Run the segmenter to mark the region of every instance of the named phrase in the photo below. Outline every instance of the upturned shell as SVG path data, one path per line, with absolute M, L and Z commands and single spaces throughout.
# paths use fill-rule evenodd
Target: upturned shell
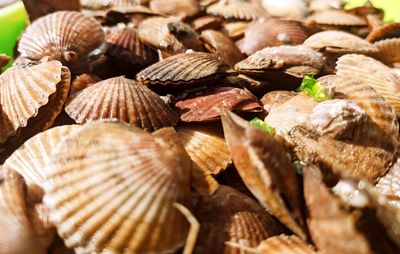
M 116 119 L 144 129 L 150 131 L 169 126 L 174 126 L 178 121 L 178 117 L 175 111 L 171 108 L 155 93 L 146 87 L 139 84 L 132 80 L 127 79 L 122 76 L 101 81 L 86 88 L 72 95 L 66 103 L 65 110 L 72 119 L 81 124 L 91 121 L 102 119 Z
M 225 136 L 232 158 L 234 164 L 243 181 L 249 189 L 265 208 L 286 226 L 302 238 L 306 239 L 306 234 L 304 230 L 304 221 L 302 213 L 301 193 L 295 170 L 289 159 L 283 146 L 274 138 L 255 126 L 251 126 L 248 122 L 228 111 L 222 118 L 222 122 Z
M 389 204 L 390 204 L 398 208 L 400 208 L 400 155 L 399 151 L 397 151 L 395 159 L 392 166 L 389 169 L 386 175 L 379 179 L 378 183 L 376 184 L 377 190 L 387 198 Z
M 367 36 L 366 40 L 370 42 L 374 42 L 386 39 L 394 38 L 398 38 L 400 35 L 400 22 L 398 23 L 385 24 L 378 27 L 372 29 L 371 33 Z
M 302 44 L 308 37 L 305 29 L 299 21 L 278 19 L 272 18 L 265 21 L 259 21 L 250 23 L 246 30 L 243 43 L 240 48 L 243 53 L 250 55 L 263 48 L 272 46 L 289 45 L 293 45 Z
M 277 17 L 288 18 L 299 19 L 303 19 L 308 13 L 308 9 L 307 4 L 305 0 L 285 0 L 281 1 L 267 0 L 261 0 L 262 5 L 267 11 L 271 16 Z
M 314 251 L 313 247 L 309 245 L 298 237 L 294 235 L 281 235 L 277 236 L 273 236 L 261 242 L 259 246 L 257 247 L 257 251 L 261 254 L 281 254 L 283 253 L 288 254 L 314 254 L 318 253 Z
M 235 254 L 239 251 L 225 244 L 226 241 L 242 244 L 249 247 L 256 247 L 263 240 L 267 238 L 284 232 L 285 228 L 271 216 L 263 207 L 253 200 L 245 195 L 229 187 L 221 185 L 213 195 L 206 197 L 202 197 L 195 209 L 200 225 L 200 232 L 194 253 L 202 254 L 206 253 L 215 254 Z
M 138 81 L 143 84 L 159 88 L 167 87 L 180 88 L 194 87 L 205 84 L 209 85 L 228 75 L 227 71 L 230 67 L 217 56 L 212 54 L 199 52 L 194 52 L 192 53 L 184 53 L 173 56 L 158 62 L 148 67 L 137 74 Z
M 260 100 L 261 104 L 262 104 L 265 111 L 268 112 L 273 108 L 278 106 L 284 103 L 289 100 L 295 96 L 296 96 L 296 93 L 292 91 L 280 90 L 275 90 L 277 91 L 272 91 L 265 94 Z
M 154 11 L 162 13 L 168 15 L 174 15 L 179 16 L 183 18 L 190 17 L 194 16 L 200 12 L 200 6 L 199 1 L 193 0 L 174 0 L 170 1 L 158 0 L 151 0 L 150 3 L 150 8 Z
M 88 17 L 78 12 L 70 11 L 59 11 L 40 18 L 30 25 L 23 34 L 18 45 L 18 50 L 22 56 L 37 61 L 47 57 L 53 60 L 59 60 L 74 71 L 78 71 L 87 66 L 89 56 L 105 41 L 104 33 L 100 24 L 94 18 Z
M 183 245 L 188 228 L 185 218 L 173 206 L 174 201 L 188 207 L 190 199 L 189 177 L 190 171 L 190 160 L 183 148 L 178 145 L 172 145 L 166 140 L 157 138 L 142 130 L 115 123 L 96 122 L 86 125 L 59 144 L 50 158 L 49 165 L 45 170 L 46 177 L 44 202 L 48 206 L 51 220 L 55 223 L 59 234 L 64 240 L 67 247 L 74 247 L 77 253 L 123 253 L 164 253 L 172 251 Z
M 176 107 L 181 115 L 180 120 L 186 122 L 199 122 L 219 120 L 223 111 L 228 110 L 238 112 L 261 112 L 262 108 L 256 97 L 247 90 L 231 87 L 220 87 L 216 88 L 213 88 L 196 93 L 192 98 L 185 99 L 176 103 Z
M 341 10 L 336 10 L 330 9 L 332 10 L 324 10 L 314 13 L 307 18 L 307 22 L 314 22 L 318 25 L 339 26 L 365 26 L 367 25 L 365 20 L 364 20 L 359 17 Z
M 267 18 L 268 16 L 267 12 L 263 9 L 261 5 L 255 2 L 244 0 L 219 0 L 218 2 L 211 5 L 207 7 L 206 12 L 209 14 L 211 14 L 224 17 L 225 19 L 248 20 L 253 20 L 261 18 Z
M 369 86 L 376 90 L 392 107 L 399 118 L 400 116 L 400 77 L 390 68 L 373 58 L 361 55 L 352 54 L 348 54 L 338 58 L 336 69 L 337 70 L 336 75 L 348 78 L 352 78 L 358 80 L 364 84 Z
M 396 67 L 400 66 L 400 38 L 394 38 L 392 39 L 388 39 L 384 40 L 374 43 L 378 48 L 383 62 L 389 65 L 392 65 Z

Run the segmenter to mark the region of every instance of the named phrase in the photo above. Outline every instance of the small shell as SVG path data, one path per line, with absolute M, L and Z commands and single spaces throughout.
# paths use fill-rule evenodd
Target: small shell
M 195 97 L 183 100 L 176 103 L 176 107 L 181 114 L 181 121 L 188 122 L 199 122 L 219 120 L 223 111 L 228 110 L 238 112 L 261 112 L 262 110 L 257 98 L 247 90 L 231 87 L 220 87 L 201 91 L 200 94 L 195 94 Z
M 305 240 L 306 236 L 304 229 L 305 224 L 302 213 L 301 194 L 299 183 L 296 175 L 296 171 L 287 155 L 283 145 L 260 129 L 251 125 L 246 121 L 228 111 L 222 118 L 222 122 L 225 136 L 232 158 L 234 164 L 243 181 L 249 189 L 265 208 L 286 226 Z
M 400 35 L 400 22 L 398 23 L 385 24 L 383 25 L 372 29 L 371 33 L 367 36 L 366 40 L 370 42 L 374 42 L 386 39 L 394 38 L 398 38 Z
M 373 58 L 361 55 L 351 54 L 341 56 L 337 62 L 336 71 L 336 75 L 348 78 L 353 78 L 374 89 L 391 105 L 398 117 L 400 117 L 400 77 L 390 68 Z
M 389 203 L 390 204 L 398 208 L 400 208 L 400 155 L 399 150 L 396 154 L 396 156 L 392 166 L 389 169 L 386 175 L 381 178 L 376 185 L 376 186 L 378 190 L 381 194 L 385 195 Z
M 202 16 L 192 21 L 192 27 L 197 31 L 201 31 L 207 29 L 215 29 L 217 30 L 221 28 L 221 22 L 222 22 L 219 17 L 209 16 L 205 15 L 207 16 Z
M 248 20 L 253 20 L 261 18 L 267 18 L 268 16 L 267 12 L 263 9 L 261 5 L 257 4 L 257 3 L 244 0 L 219 0 L 218 2 L 207 7 L 206 12 L 209 14 L 211 14 L 224 17 L 225 19 Z
M 221 31 L 222 32 L 229 37 L 234 40 L 235 40 L 239 39 L 243 37 L 246 29 L 249 23 L 250 22 L 239 21 L 237 22 L 227 22 L 223 24 L 223 27 Z
M 176 55 L 163 60 L 148 67 L 137 74 L 138 81 L 143 84 L 161 88 L 164 87 L 185 88 L 202 84 L 211 84 L 228 75 L 226 72 L 230 67 L 221 60 L 218 56 L 212 54 L 199 52 L 194 52 L 192 53 L 185 53 Z
M 308 9 L 307 4 L 305 0 L 282 0 L 278 1 L 272 0 L 261 0 L 262 5 L 267 11 L 271 16 L 277 17 L 288 18 L 299 19 L 303 19 L 308 13 Z
M 262 104 L 265 111 L 268 112 L 273 108 L 278 106 L 284 103 L 289 100 L 295 96 L 296 96 L 296 93 L 292 91 L 280 90 L 275 90 L 277 91 L 272 91 L 265 94 L 260 100 Z
M 400 66 L 400 38 L 395 38 L 391 39 L 388 39 L 380 41 L 374 43 L 378 48 L 383 61 L 384 62 L 389 65 Z
M 183 18 L 191 17 L 197 15 L 200 11 L 200 5 L 198 1 L 194 0 L 174 0 L 170 1 L 160 0 L 151 0 L 150 3 L 150 8 L 154 11 L 162 13 L 168 15 L 172 15 L 179 16 Z
M 261 254 L 283 254 L 281 253 L 290 254 L 314 254 L 318 253 L 314 251 L 313 247 L 309 245 L 298 237 L 294 235 L 281 235 L 277 236 L 273 236 L 261 242 L 257 249 Z
M 98 82 L 102 80 L 101 79 L 95 75 L 89 74 L 83 74 L 78 76 L 74 79 L 74 80 L 71 85 L 71 89 L 70 94 L 71 95 L 76 92 L 84 89 L 85 88 Z
M 266 21 L 259 21 L 250 23 L 245 32 L 245 35 L 243 43 L 241 47 L 241 51 L 245 54 L 250 55 L 263 48 L 272 46 L 289 45 L 293 45 L 302 44 L 306 40 L 308 36 L 306 31 L 300 22 L 292 20 L 273 19 L 273 18 Z
M 66 104 L 65 109 L 69 116 L 79 124 L 83 124 L 87 122 L 102 119 L 116 119 L 144 129 L 150 131 L 169 126 L 174 126 L 178 121 L 178 117 L 175 111 L 171 108 L 156 94 L 146 87 L 139 84 L 132 80 L 127 79 L 123 77 L 117 77 L 98 82 L 72 95 Z
M 189 207 L 190 195 L 189 177 L 190 160 L 181 146 L 171 146 L 165 139 L 157 138 L 142 130 L 115 123 L 96 122 L 86 125 L 59 144 L 49 160 L 49 166 L 45 170 L 46 176 L 44 201 L 50 212 L 50 217 L 57 227 L 58 233 L 64 240 L 67 247 L 74 247 L 77 253 L 164 253 L 172 251 L 183 245 L 188 228 L 186 220 L 172 204 L 176 202 Z
M 94 18 L 88 17 L 78 12 L 70 11 L 59 11 L 40 18 L 27 28 L 23 34 L 18 45 L 18 50 L 22 56 L 37 61 L 42 59 L 48 57 L 52 60 L 59 60 L 74 71 L 84 67 L 88 60 L 89 56 L 95 49 L 99 48 L 104 41 L 104 33 L 100 24 Z
M 11 60 L 12 59 L 8 56 L 4 54 L 0 54 L 0 75 L 2 71 L 2 68 L 8 64 Z
M 231 159 L 225 139 L 218 133 L 212 130 L 214 128 L 204 126 L 190 125 L 177 126 L 177 131 L 186 150 L 191 159 L 197 166 L 199 168 L 207 174 L 217 175 L 226 169 L 231 162 Z
M 346 11 L 339 10 L 335 10 L 331 9 L 333 10 L 325 10 L 317 12 L 308 17 L 307 21 L 310 22 L 314 22 L 318 25 L 322 25 L 343 26 L 367 26 L 366 21 L 357 16 L 344 12 Z
M 200 233 L 194 253 L 202 254 L 206 253 L 213 254 L 233 254 L 238 253 L 237 249 L 225 245 L 226 241 L 238 243 L 251 247 L 256 247 L 263 240 L 267 238 L 284 232 L 284 228 L 267 212 L 263 208 L 263 207 L 253 200 L 245 195 L 229 187 L 221 185 L 217 191 L 211 196 L 205 196 L 200 200 L 195 209 L 197 217 L 200 223 Z

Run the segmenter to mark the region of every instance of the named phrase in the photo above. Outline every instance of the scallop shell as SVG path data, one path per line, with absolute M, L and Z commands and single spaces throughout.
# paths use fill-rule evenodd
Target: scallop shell
M 34 60 L 39 60 L 48 57 L 52 60 L 59 60 L 74 71 L 78 71 L 82 68 L 86 67 L 89 55 L 92 54 L 95 49 L 99 48 L 104 41 L 104 33 L 100 24 L 94 18 L 88 17 L 81 13 L 73 11 L 59 11 L 40 18 L 30 25 L 23 34 L 18 45 L 18 50 L 22 56 Z
M 373 58 L 361 55 L 351 54 L 342 56 L 338 59 L 336 69 L 337 70 L 336 75 L 348 78 L 353 78 L 358 80 L 364 84 L 369 86 L 376 90 L 392 107 L 399 118 L 400 116 L 400 77 L 390 68 Z
M 382 57 L 383 62 L 384 62 L 389 65 L 393 65 L 396 66 L 400 65 L 400 39 L 398 38 L 394 38 L 392 39 L 388 39 L 384 40 L 374 43 L 378 48 Z
M 167 1 L 161 0 L 151 0 L 150 3 L 150 8 L 154 11 L 162 13 L 168 15 L 174 15 L 179 16 L 183 18 L 192 17 L 196 15 L 200 12 L 200 5 L 198 1 L 194 0 L 174 0 L 166 2 Z
M 197 166 L 199 168 L 207 174 L 217 175 L 226 169 L 231 162 L 230 154 L 224 138 L 218 133 L 212 130 L 211 126 L 187 125 L 177 126 L 177 131 L 186 150 L 191 159 Z
M 84 89 L 85 88 L 98 82 L 102 80 L 101 79 L 95 75 L 91 74 L 83 74 L 78 76 L 74 79 L 74 80 L 71 85 L 71 89 L 70 93 L 71 95 L 76 92 Z
M 188 228 L 185 218 L 173 206 L 174 201 L 189 207 L 190 199 L 189 177 L 190 169 L 190 160 L 183 148 L 177 145 L 172 147 L 165 139 L 157 138 L 142 130 L 115 123 L 96 122 L 86 125 L 59 144 L 50 158 L 49 165 L 45 170 L 46 177 L 44 203 L 49 207 L 50 217 L 57 227 L 58 233 L 64 240 L 67 247 L 74 247 L 78 253 L 122 253 L 164 253 L 172 251 L 183 245 Z
M 139 84 L 132 80 L 127 79 L 122 76 L 105 80 L 92 85 L 74 94 L 66 103 L 65 110 L 71 118 L 80 124 L 100 119 L 116 119 L 144 129 L 150 131 L 169 126 L 174 126 L 178 121 L 178 117 L 175 111 L 171 108 L 156 94 L 146 87 Z
M 246 29 L 249 23 L 250 22 L 238 21 L 236 22 L 227 22 L 223 24 L 223 28 L 221 30 L 223 33 L 234 40 L 237 40 L 243 37 Z
M 48 230 L 40 231 L 40 229 L 35 227 L 35 219 L 30 217 L 31 207 L 28 207 L 27 198 L 25 194 L 23 178 L 17 173 L 13 171 L 1 170 L 0 199 L 0 225 L 2 231 L 0 235 L 0 253 L 15 254 L 27 254 L 25 253 L 40 254 L 47 253 L 47 249 L 50 245 L 55 232 L 53 232 Z
M 385 24 L 374 29 L 374 27 L 372 30 L 368 36 L 367 36 L 366 40 L 370 42 L 374 42 L 386 39 L 394 38 L 398 38 L 400 35 L 400 22 L 398 23 Z
M 229 69 L 229 66 L 220 60 L 218 56 L 212 54 L 199 52 L 194 52 L 192 53 L 185 53 L 176 55 L 163 60 L 148 67 L 137 74 L 137 78 L 140 83 L 160 88 L 164 87 L 185 88 L 202 84 L 211 84 L 228 75 L 226 71 Z
M 283 253 L 290 254 L 314 254 L 318 253 L 314 251 L 313 247 L 309 245 L 295 235 L 280 235 L 278 236 L 274 236 L 267 239 L 261 242 L 259 246 L 257 247 L 257 251 L 261 254 L 279 254 Z
M 263 9 L 261 5 L 257 4 L 257 3 L 244 0 L 219 0 L 218 2 L 208 6 L 206 10 L 207 13 L 210 14 L 224 17 L 225 19 L 248 20 L 253 20 L 261 18 L 267 18 L 268 16 L 267 12 Z
M 398 208 L 400 208 L 400 155 L 399 151 L 397 151 L 395 159 L 392 166 L 389 169 L 386 175 L 381 178 L 377 183 L 376 186 L 379 192 L 385 196 L 390 204 Z
M 344 0 L 311 0 L 309 7 L 310 11 L 315 12 L 317 12 L 323 10 L 338 9 L 342 9 L 346 3 Z
M 374 45 L 352 34 L 346 32 L 340 31 L 333 31 L 325 31 L 317 33 L 311 36 L 304 41 L 303 45 L 319 51 L 325 51 L 331 53 L 350 53 L 371 54 L 375 54 L 379 52 L 379 49 Z
M 345 26 L 367 26 L 366 21 L 359 17 L 341 10 L 336 10 L 330 9 L 332 10 L 325 10 L 314 13 L 308 17 L 307 21 L 310 22 L 314 22 L 319 25 Z
M 129 26 L 124 26 L 126 27 L 113 29 L 106 36 L 106 40 L 108 47 L 107 54 L 112 57 L 125 64 L 128 63 L 128 64 L 140 67 L 145 67 L 154 63 L 158 61 L 158 56 L 156 52 L 141 41 L 139 37 L 137 28 Z
M 296 96 L 296 93 L 292 91 L 280 90 L 275 90 L 277 91 L 272 91 L 265 94 L 260 100 L 262 104 L 265 111 L 269 112 L 271 109 L 283 104 L 295 96 Z
M 285 18 L 302 19 L 307 15 L 309 11 L 308 10 L 307 4 L 305 0 L 285 0 L 281 1 L 267 0 L 261 0 L 261 3 L 265 10 L 272 16 Z
M 199 31 L 207 29 L 215 29 L 217 30 L 221 28 L 221 25 L 222 21 L 217 17 L 205 15 L 206 16 L 202 16 L 196 19 L 191 22 L 192 27 L 197 31 Z
M 272 46 L 289 45 L 293 45 L 302 44 L 306 40 L 308 36 L 306 30 L 299 21 L 278 19 L 273 18 L 266 21 L 259 21 L 251 23 L 246 29 L 243 43 L 241 47 L 241 51 L 245 54 L 250 55 L 263 48 Z
M 253 194 L 268 211 L 282 222 L 286 226 L 302 238 L 306 239 L 306 234 L 303 227 L 305 225 L 302 213 L 301 193 L 299 184 L 297 180 L 296 171 L 286 153 L 282 144 L 260 129 L 251 125 L 246 121 L 228 111 L 222 118 L 222 122 L 225 136 L 232 158 L 234 164 L 243 181 Z
M 261 205 L 245 195 L 229 187 L 221 185 L 217 191 L 213 195 L 202 197 L 195 209 L 197 218 L 201 224 L 199 238 L 197 241 L 194 253 L 224 254 L 233 254 L 238 253 L 237 249 L 225 245 L 226 241 L 242 244 L 251 247 L 256 247 L 263 240 L 271 236 L 283 233 L 285 229 L 269 214 L 265 211 Z
M 28 1 L 24 0 L 24 5 L 28 15 L 31 22 L 36 19 L 42 16 L 44 16 L 50 13 L 58 11 L 80 11 L 81 9 L 81 5 L 80 0 L 63 1 L 53 0 L 40 0 Z
M 262 111 L 261 105 L 259 103 L 257 98 L 247 90 L 231 87 L 219 87 L 201 91 L 195 97 L 183 100 L 176 103 L 176 107 L 181 114 L 180 121 L 187 122 L 199 122 L 219 120 L 223 111 L 228 110 L 239 112 L 258 112 Z

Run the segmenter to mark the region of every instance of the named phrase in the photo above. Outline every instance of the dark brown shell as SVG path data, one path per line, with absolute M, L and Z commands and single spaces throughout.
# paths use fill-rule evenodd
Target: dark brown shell
M 163 87 L 186 88 L 192 86 L 207 84 L 208 85 L 217 81 L 228 74 L 226 72 L 230 67 L 222 61 L 218 56 L 212 54 L 199 52 L 194 52 L 192 53 L 186 53 L 175 55 L 151 65 L 137 74 L 137 78 L 140 83 L 147 85 L 161 88 Z
M 222 113 L 227 110 L 238 112 L 259 112 L 263 110 L 257 98 L 247 90 L 231 87 L 220 87 L 218 88 L 213 88 L 196 93 L 194 97 L 177 102 L 176 107 L 181 115 L 181 121 L 186 122 L 199 122 L 219 120 Z
M 269 237 L 283 233 L 285 229 L 266 211 L 255 201 L 243 194 L 227 186 L 220 185 L 218 189 L 213 195 L 202 197 L 195 209 L 195 214 L 199 221 L 200 225 L 200 233 L 196 243 L 194 253 L 202 254 L 206 253 L 213 254 L 234 254 L 239 253 L 237 249 L 228 246 L 224 242 L 228 242 L 240 243 L 246 246 L 253 247 L 257 247 L 260 242 Z
M 310 22 L 314 22 L 319 25 L 345 26 L 367 26 L 366 21 L 359 17 L 352 14 L 347 13 L 344 11 L 330 9 L 332 10 L 325 10 L 317 12 L 308 17 L 307 21 Z
M 194 0 L 174 0 L 170 1 L 160 0 L 151 0 L 150 3 L 150 8 L 154 11 L 162 13 L 168 15 L 174 15 L 179 16 L 183 18 L 190 17 L 197 15 L 200 11 L 200 5 L 198 1 Z
M 83 124 L 87 122 L 102 119 L 117 119 L 128 123 L 134 126 L 142 128 L 149 131 L 157 130 L 163 127 L 172 126 L 176 125 L 178 118 L 176 112 L 172 109 L 156 94 L 144 86 L 138 84 L 134 81 L 121 77 L 116 77 L 99 82 L 88 87 L 72 95 L 66 104 L 65 109 L 69 116 L 78 123 Z
M 253 20 L 261 18 L 267 18 L 268 16 L 267 12 L 265 11 L 263 7 L 255 2 L 248 1 L 244 0 L 219 0 L 218 2 L 208 6 L 206 10 L 206 13 L 224 17 L 225 19 L 248 20 Z
M 6 66 L 11 60 L 12 59 L 8 56 L 4 54 L 0 54 L 0 75 L 2 71 L 2 68 Z
M 272 46 L 289 45 L 293 45 L 302 44 L 308 36 L 306 30 L 299 21 L 272 18 L 265 21 L 261 20 L 256 22 L 250 23 L 245 32 L 244 40 L 240 48 L 243 53 L 250 55 L 263 48 Z

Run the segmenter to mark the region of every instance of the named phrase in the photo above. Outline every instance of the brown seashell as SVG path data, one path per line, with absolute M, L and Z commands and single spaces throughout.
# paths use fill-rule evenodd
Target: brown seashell
M 49 166 L 45 171 L 46 175 L 44 203 L 49 207 L 50 217 L 57 227 L 58 233 L 64 240 L 67 247 L 74 247 L 77 253 L 101 252 L 118 253 L 164 253 L 172 251 L 183 245 L 188 227 L 186 220 L 173 205 L 176 202 L 186 206 L 190 206 L 190 187 L 189 182 L 190 160 L 182 146 L 174 145 L 161 138 L 157 138 L 142 130 L 115 123 L 96 122 L 85 125 L 78 131 L 72 134 L 59 144 L 49 160 Z
M 365 26 L 367 25 L 366 21 L 359 17 L 341 10 L 336 10 L 330 9 L 332 10 L 324 10 L 314 13 L 307 18 L 307 22 L 311 23 L 315 23 L 318 25 L 345 26 Z
M 176 107 L 181 115 L 180 119 L 184 122 L 199 122 L 219 120 L 223 111 L 228 110 L 238 112 L 261 112 L 262 108 L 256 97 L 247 90 L 231 87 L 218 87 L 205 90 L 195 94 L 194 97 L 177 102 Z
M 144 129 L 150 131 L 156 130 L 168 126 L 174 126 L 178 121 L 178 117 L 175 111 L 168 106 L 159 96 L 146 87 L 139 84 L 132 80 L 127 79 L 123 77 L 116 77 L 99 82 L 88 87 L 72 95 L 66 104 L 65 110 L 71 118 L 80 124 L 100 119 L 116 119 Z
M 383 62 L 389 65 L 391 65 L 396 66 L 394 67 L 400 66 L 400 38 L 395 38 L 391 39 L 388 39 L 379 41 L 373 44 L 378 47 Z
M 137 74 L 138 81 L 143 84 L 158 88 L 168 87 L 181 88 L 193 87 L 202 84 L 206 84 L 210 85 L 216 82 L 220 79 L 228 75 L 227 71 L 230 67 L 217 56 L 212 54 L 199 52 L 194 52 L 192 53 L 185 53 L 176 55 L 163 60 L 148 67 Z
M 52 60 L 59 60 L 73 71 L 78 71 L 87 68 L 89 57 L 94 54 L 95 50 L 99 48 L 104 41 L 104 34 L 101 25 L 94 18 L 88 17 L 80 13 L 72 11 L 60 11 L 45 16 L 37 20 L 30 25 L 23 34 L 18 45 L 18 50 L 23 57 L 38 61 L 44 58 L 49 58 Z
M 8 56 L 4 54 L 0 54 L 0 75 L 2 71 L 2 68 L 6 66 L 11 60 L 12 59 Z
M 236 63 L 242 60 L 244 56 L 240 51 L 232 40 L 228 37 L 222 33 L 214 30 L 204 30 L 201 34 L 201 39 L 205 42 L 205 46 L 209 52 L 214 53 L 221 57 L 222 60 L 228 64 L 233 67 Z
M 370 57 L 353 54 L 349 54 L 343 56 L 338 59 L 336 69 L 337 70 L 336 75 L 348 78 L 353 78 L 374 89 L 391 105 L 398 117 L 400 117 L 400 76 L 396 74 L 393 70 L 380 62 Z
M 201 31 L 207 29 L 215 29 L 217 30 L 221 28 L 221 21 L 218 17 L 210 16 L 204 15 L 206 16 L 202 16 L 192 21 L 192 27 L 197 31 Z
M 283 104 L 295 96 L 296 96 L 296 93 L 292 91 L 280 90 L 276 90 L 278 91 L 272 91 L 265 94 L 260 100 L 263 106 L 264 110 L 268 112 L 273 108 Z
M 158 57 L 157 52 L 152 49 L 146 45 L 142 43 L 139 37 L 137 28 L 130 26 L 126 26 L 122 27 L 117 27 L 111 30 L 106 36 L 106 41 L 108 45 L 107 55 L 108 55 L 115 59 L 117 63 L 122 62 L 122 66 L 128 64 L 131 69 L 132 64 L 134 68 L 135 67 L 146 67 L 158 61 Z
M 289 45 L 293 45 L 302 44 L 306 40 L 308 36 L 306 30 L 299 21 L 278 19 L 273 18 L 265 21 L 259 21 L 250 23 L 245 32 L 244 40 L 242 45 L 240 49 L 244 54 L 250 55 L 263 48 L 272 46 Z
M 198 1 L 194 0 L 174 0 L 166 2 L 167 1 L 161 0 L 151 0 L 150 3 L 150 8 L 154 11 L 162 13 L 168 15 L 172 15 L 179 16 L 183 18 L 187 18 L 192 17 L 196 15 L 200 12 L 200 5 Z
M 52 0 L 23 0 L 24 5 L 27 11 L 29 18 L 31 22 L 36 19 L 42 16 L 58 11 L 68 10 L 69 11 L 80 11 L 81 9 L 81 4 L 79 0 L 64 1 Z
M 222 253 L 229 254 L 239 253 L 237 249 L 224 244 L 227 241 L 238 243 L 251 247 L 256 247 L 263 240 L 267 238 L 285 232 L 284 227 L 278 222 L 256 202 L 250 198 L 232 188 L 221 185 L 213 195 L 202 197 L 195 208 L 196 216 L 199 220 L 201 226 L 199 236 L 194 253 L 202 253 L 218 254 Z
M 13 171 L 1 170 L 0 199 L 0 225 L 2 231 L 0 235 L 0 253 L 15 254 L 24 254 L 28 253 L 37 254 L 42 254 L 46 253 L 54 235 L 54 232 L 50 230 L 44 230 L 35 224 L 35 218 L 31 218 L 31 207 L 28 205 L 24 187 L 24 180 L 19 174 Z
M 78 91 L 85 89 L 85 88 L 98 82 L 102 80 L 101 79 L 95 75 L 91 74 L 83 74 L 78 76 L 77 76 L 72 83 L 71 86 L 70 94 L 73 94 L 77 92 Z
M 378 27 L 372 29 L 372 30 L 368 35 L 366 39 L 366 40 L 370 42 L 374 42 L 386 39 L 397 38 L 400 36 L 400 22 L 398 23 L 384 24 Z
M 237 40 L 243 37 L 245 33 L 245 31 L 249 23 L 247 22 L 239 21 L 237 22 L 232 22 L 224 23 L 223 27 L 221 30 L 223 33 L 234 40 Z
M 297 180 L 296 171 L 290 161 L 282 144 L 259 128 L 252 126 L 246 121 L 228 111 L 222 118 L 222 122 L 225 136 L 232 158 L 233 162 L 245 184 L 253 194 L 268 211 L 282 222 L 286 226 L 302 238 L 305 239 L 306 235 L 304 228 L 304 221 L 302 213 L 302 206 L 300 186 Z
M 262 8 L 262 6 L 254 2 L 243 0 L 219 0 L 219 1 L 207 7 L 206 12 L 213 15 L 220 16 L 224 17 L 225 19 L 246 20 L 253 20 L 261 18 L 267 18 L 268 16 L 267 12 Z
M 386 197 L 388 201 L 388 203 L 398 208 L 400 208 L 400 155 L 399 151 L 397 151 L 394 162 L 393 163 L 389 169 L 386 175 L 379 179 L 379 180 L 376 185 L 378 191 Z

